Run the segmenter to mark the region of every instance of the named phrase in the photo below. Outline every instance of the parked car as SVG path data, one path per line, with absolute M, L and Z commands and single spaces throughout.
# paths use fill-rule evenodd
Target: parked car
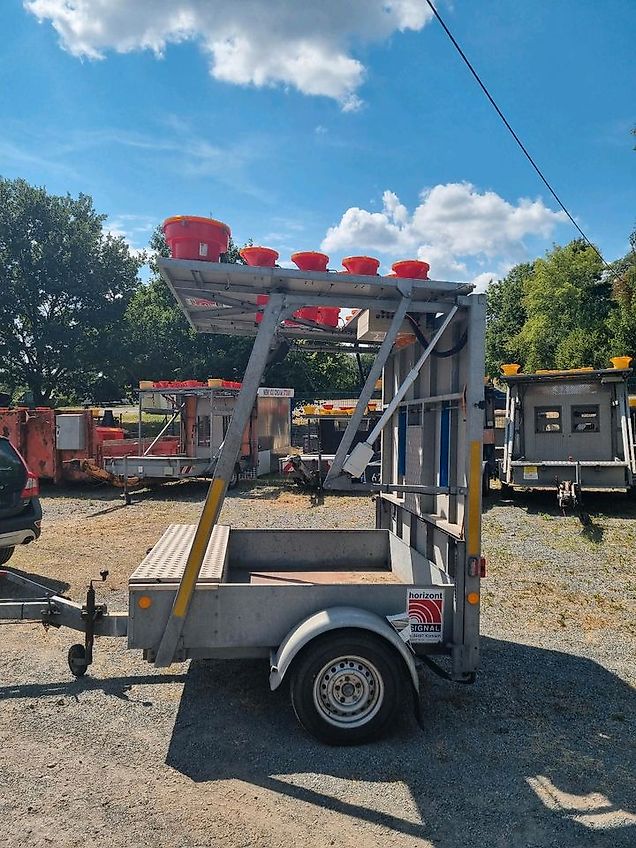
M 0 437 L 0 565 L 6 563 L 12 555 L 17 545 L 30 543 L 40 537 L 42 512 L 39 497 L 39 482 L 37 476 L 29 470 L 23 458 L 6 437 Z

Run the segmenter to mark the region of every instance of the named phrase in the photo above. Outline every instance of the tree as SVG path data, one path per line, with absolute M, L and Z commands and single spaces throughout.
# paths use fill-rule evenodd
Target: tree
M 542 258 L 535 261 L 532 271 L 523 283 L 523 305 L 527 317 L 514 342 L 520 354 L 520 363 L 529 371 L 544 368 L 571 368 L 589 365 L 600 367 L 606 365 L 609 345 L 607 323 L 612 306 L 611 297 L 611 282 L 604 272 L 602 261 L 594 249 L 581 240 L 576 240 L 563 247 L 556 246 Z
M 170 257 L 170 253 L 162 229 L 159 225 L 152 234 L 149 245 L 152 277 L 148 283 L 139 287 L 129 305 L 125 315 L 127 350 L 126 383 L 135 387 L 141 379 L 206 379 L 210 377 L 221 377 L 227 379 L 238 379 L 243 373 L 251 346 L 248 339 L 217 335 L 197 334 L 192 330 L 159 272 L 156 256 Z M 222 257 L 222 261 L 242 263 L 237 246 L 230 240 L 229 250 Z
M 636 230 L 630 236 L 630 244 L 631 248 L 627 255 L 613 264 L 609 275 L 612 282 L 612 293 L 615 307 L 608 319 L 610 355 L 630 355 L 636 359 Z
M 514 266 L 504 278 L 491 284 L 487 291 L 486 365 L 486 374 L 493 378 L 500 373 L 500 366 L 505 362 L 516 362 L 522 359 L 519 347 L 518 336 L 526 320 L 526 313 L 523 303 L 525 283 L 533 272 L 533 263 L 524 263 Z
M 139 282 L 137 276 L 143 258 L 133 256 L 123 238 L 104 233 L 103 226 L 106 216 L 97 213 L 89 196 L 81 194 L 77 197 L 50 195 L 45 188 L 32 186 L 25 181 L 0 179 L 0 379 L 11 387 L 28 386 L 36 404 L 50 403 L 57 394 L 80 398 L 99 375 L 116 369 L 121 356 L 121 319 Z

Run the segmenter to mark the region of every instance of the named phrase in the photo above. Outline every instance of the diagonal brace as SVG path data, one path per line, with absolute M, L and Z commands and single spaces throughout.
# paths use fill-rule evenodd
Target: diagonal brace
M 431 340 L 428 346 L 423 352 L 398 389 L 373 429 L 365 441 L 359 443 L 343 465 L 343 470 L 353 477 L 359 477 L 364 471 L 373 455 L 373 444 L 380 434 L 382 430 L 391 418 L 411 386 L 415 381 L 422 367 L 433 351 L 437 343 L 444 333 L 457 312 L 459 307 L 454 306 L 445 317 L 441 325 Z
M 229 483 L 237 461 L 244 431 L 252 411 L 271 347 L 286 306 L 284 294 L 271 294 L 263 315 L 250 356 L 237 400 L 194 537 L 182 578 L 177 589 L 173 606 L 156 655 L 155 667 L 167 667 L 173 662 L 208 545 L 215 525 L 217 524 Z
M 372 396 L 377 380 L 381 377 L 383 369 L 405 317 L 410 304 L 410 293 L 401 299 L 395 312 L 388 330 L 375 358 L 359 396 L 356 406 L 338 447 L 332 464 L 324 481 L 324 489 L 330 489 L 336 485 L 335 481 L 341 473 L 343 464 L 350 449 L 363 417 L 368 403 Z

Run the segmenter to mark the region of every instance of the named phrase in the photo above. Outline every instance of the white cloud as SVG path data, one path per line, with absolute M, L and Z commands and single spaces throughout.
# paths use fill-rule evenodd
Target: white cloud
M 50 21 L 59 35 L 63 46 L 75 56 L 100 59 L 109 51 L 151 50 L 160 57 L 168 45 L 190 40 L 198 42 L 210 57 L 210 72 L 216 79 L 240 85 L 291 85 L 304 94 L 327 96 L 338 100 L 344 110 L 355 110 L 362 104 L 356 92 L 365 77 L 365 67 L 349 54 L 352 44 L 385 40 L 395 31 L 421 30 L 433 14 L 424 0 L 264 0 L 95 0 L 23 0 L 25 8 L 41 21 Z
M 136 257 L 147 256 L 148 252 L 147 244 L 152 230 L 157 222 L 148 216 L 128 214 L 123 214 L 110 217 L 104 222 L 103 228 L 104 232 L 115 237 L 122 237 L 126 242 L 132 255 Z
M 491 272 L 483 272 L 477 275 L 470 281 L 475 287 L 475 291 L 480 292 L 485 292 L 491 282 L 492 282 L 497 280 L 506 275 L 499 272 L 489 271 Z
M 327 252 L 348 251 L 373 251 L 379 254 L 391 254 L 394 259 L 415 255 L 431 264 L 431 276 L 437 279 L 466 279 L 475 265 L 497 266 L 498 272 L 480 272 L 475 279 L 480 284 L 492 276 L 499 278 L 502 268 L 524 256 L 524 238 L 534 236 L 548 239 L 557 225 L 566 221 L 565 213 L 552 211 L 539 199 L 520 198 L 514 205 L 492 191 L 481 192 L 472 184 L 464 182 L 437 185 L 422 192 L 418 205 L 411 215 L 394 192 L 384 191 L 381 213 L 354 207 L 347 209 L 336 226 L 329 228 L 322 243 L 322 249 Z

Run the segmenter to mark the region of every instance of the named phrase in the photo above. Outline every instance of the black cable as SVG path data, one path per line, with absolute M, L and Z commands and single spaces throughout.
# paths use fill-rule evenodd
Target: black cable
M 452 348 L 442 351 L 431 350 L 431 356 L 438 358 L 447 358 L 456 354 L 463 348 L 466 343 L 468 334 L 466 329 L 457 343 Z M 421 345 L 425 349 L 429 347 L 429 343 L 418 324 L 417 320 L 411 313 L 407 313 L 406 317 L 410 323 L 417 339 Z
M 585 234 L 554 190 L 515 131 L 510 124 L 493 98 L 471 63 L 452 34 L 431 0 L 426 0 L 428 5 L 479 85 L 512 136 L 538 175 L 558 204 L 585 241 L 594 251 L 606 267 L 610 267 L 598 249 Z

